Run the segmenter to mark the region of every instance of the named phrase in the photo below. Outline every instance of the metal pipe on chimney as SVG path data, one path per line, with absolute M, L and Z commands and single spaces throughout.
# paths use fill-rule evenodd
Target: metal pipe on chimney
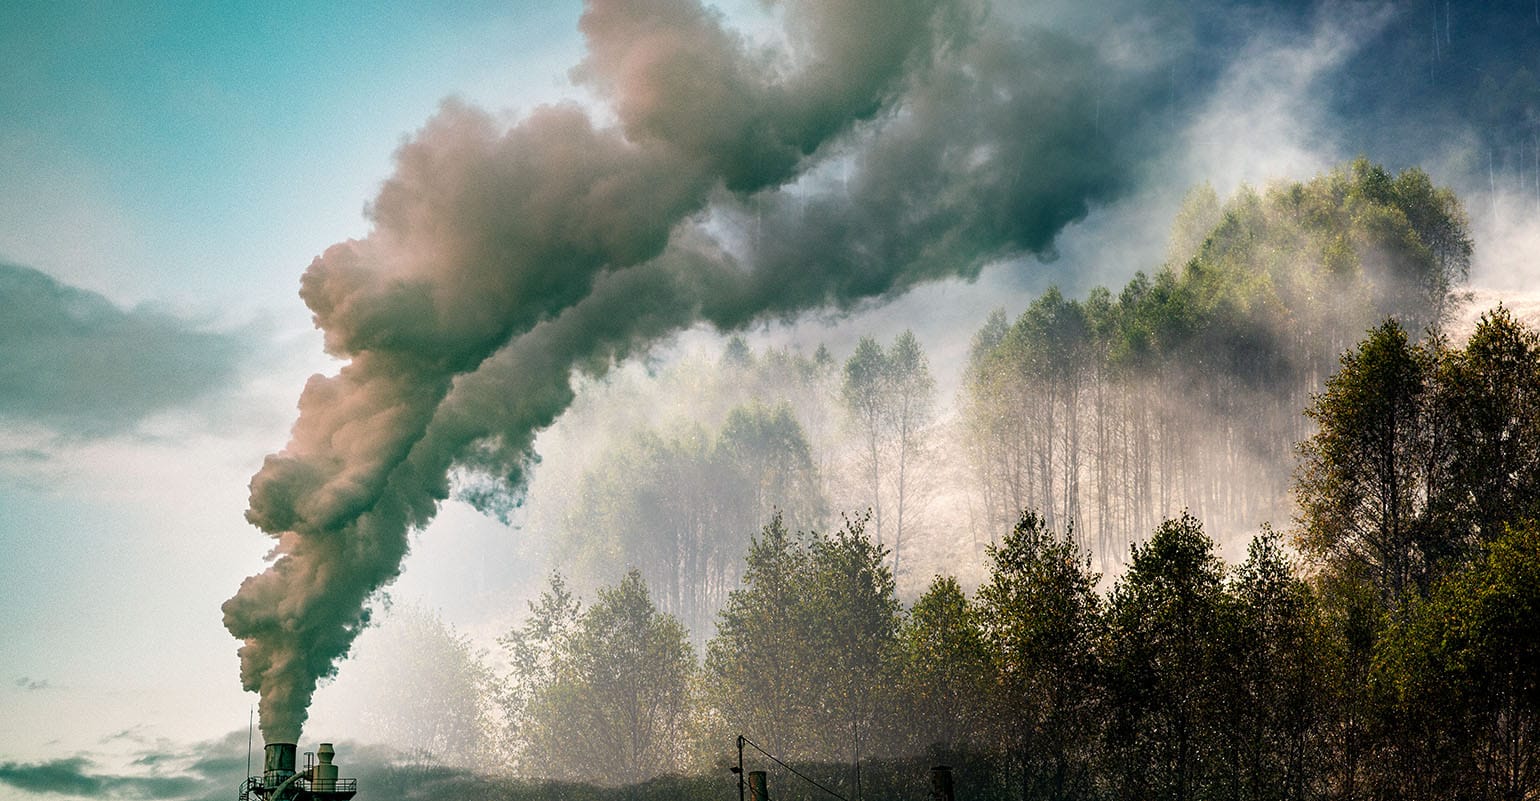
M 335 790 L 340 768 L 332 762 L 335 752 L 331 743 L 320 743 L 317 752 L 318 763 L 313 770 L 312 789 L 315 791 L 330 792 Z

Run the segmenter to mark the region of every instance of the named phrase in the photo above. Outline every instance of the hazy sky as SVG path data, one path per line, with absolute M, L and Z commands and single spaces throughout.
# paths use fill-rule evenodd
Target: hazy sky
M 135 760 L 150 750 L 179 753 L 243 727 L 255 696 L 241 691 L 236 647 L 219 610 L 245 577 L 262 570 L 271 541 L 244 519 L 252 475 L 285 443 L 307 375 L 337 372 L 299 294 L 301 275 L 330 245 L 371 235 L 364 209 L 397 170 L 392 154 L 406 142 L 435 143 L 428 119 L 458 121 L 456 108 L 482 108 L 495 131 L 525 125 L 539 103 L 575 99 L 596 123 L 681 141 L 690 135 L 612 104 L 602 84 L 574 85 L 571 70 L 586 58 L 578 3 L 347 4 L 9 2 L 0 7 L 0 547 L 0 797 L 59 786 L 80 797 L 110 797 L 115 790 L 91 778 L 128 773 L 141 779 L 214 775 L 188 762 L 175 774 Z M 1512 298 L 1531 287 L 1540 199 L 1540 141 L 1497 105 L 1525 102 L 1520 67 L 1540 74 L 1540 10 L 1529 0 L 1464 9 L 1445 3 L 1191 4 L 1108 1 L 994 5 L 1002 24 L 1017 32 L 968 65 L 1025 77 L 1021 104 L 990 108 L 919 90 L 873 90 L 874 108 L 822 132 L 815 154 L 776 173 L 773 142 L 749 165 L 727 163 L 748 149 L 696 142 L 712 163 L 676 202 L 710 209 L 699 231 L 724 231 L 752 216 L 795 243 L 888 242 L 853 222 L 903 196 L 904 159 L 955 140 L 1025 176 L 1009 186 L 960 179 L 941 161 L 927 174 L 970 204 L 942 222 L 978 243 L 943 268 L 917 262 L 890 275 L 804 285 L 793 268 L 812 246 L 760 247 L 750 259 L 767 285 L 742 287 L 718 307 L 707 294 L 681 321 L 691 344 L 713 341 L 700 321 L 749 325 L 758 339 L 848 350 L 856 337 L 914 326 L 946 381 L 990 307 L 1014 312 L 1050 282 L 1077 293 L 1158 265 L 1174 205 L 1192 184 L 1206 180 L 1226 194 L 1241 182 L 1307 176 L 1361 153 L 1397 169 L 1417 163 L 1464 193 L 1478 239 L 1475 283 Z M 519 556 L 518 533 L 453 502 L 415 542 L 394 595 L 433 606 L 470 631 L 491 624 L 484 600 L 510 575 L 475 566 Z M 838 206 L 824 228 L 782 208 L 813 201 L 853 170 L 870 194 Z M 757 45 L 774 45 L 777 19 L 749 0 L 726 6 L 726 24 Z M 1099 151 L 1063 151 L 1082 118 L 1095 127 Z M 857 93 L 829 78 L 804 92 L 833 104 Z M 668 353 L 671 336 L 649 331 L 635 341 Z M 187 785 L 142 785 L 135 792 L 188 795 Z M 625 96 L 625 76 L 610 76 L 612 95 Z M 1042 224 L 1019 222 L 1045 207 Z

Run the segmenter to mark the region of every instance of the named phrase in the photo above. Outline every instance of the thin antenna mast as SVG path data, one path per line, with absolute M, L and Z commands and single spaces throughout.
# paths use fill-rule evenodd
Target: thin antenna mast
M 249 707 L 248 738 L 248 750 L 246 770 L 246 776 L 251 776 L 252 737 L 254 720 L 254 707 Z

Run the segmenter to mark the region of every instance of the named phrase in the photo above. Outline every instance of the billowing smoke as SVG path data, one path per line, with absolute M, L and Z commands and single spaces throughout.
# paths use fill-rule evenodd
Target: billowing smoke
M 1113 54 L 1057 33 L 1002 25 L 969 0 L 783 0 L 784 38 L 776 45 L 750 42 L 695 0 L 591 0 L 581 20 L 589 55 L 573 74 L 610 105 L 616 125 L 601 124 L 577 105 L 541 107 L 507 130 L 473 107 L 449 101 L 397 155 L 397 168 L 372 205 L 370 235 L 334 245 L 308 267 L 301 289 L 331 354 L 349 360 L 337 375 L 309 380 L 288 447 L 269 458 L 252 481 L 249 520 L 277 539 L 276 561 L 224 604 L 226 627 L 241 640 L 242 684 L 261 693 L 261 727 L 268 742 L 297 740 L 317 680 L 331 673 L 369 617 L 368 598 L 398 575 L 411 531 L 427 524 L 450 492 L 453 469 L 483 473 L 517 494 L 534 459 L 532 439 L 571 403 L 573 370 L 595 371 L 701 320 L 722 328 L 893 295 L 918 283 L 950 276 L 972 277 L 991 258 L 1050 250 L 1058 230 L 1127 187 L 1152 137 L 1152 97 L 1169 106 L 1173 93 L 1147 91 L 1163 65 L 1132 53 L 1125 38 Z

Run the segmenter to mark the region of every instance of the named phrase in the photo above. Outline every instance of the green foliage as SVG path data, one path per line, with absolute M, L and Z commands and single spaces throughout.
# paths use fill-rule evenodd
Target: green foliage
M 494 678 L 470 638 L 448 625 L 435 613 L 413 606 L 391 606 L 380 627 L 362 642 L 356 664 L 349 666 L 348 684 L 366 693 L 371 700 L 362 713 L 360 723 L 382 742 L 389 742 L 418 759 L 449 765 L 469 766 L 483 762 L 495 748 L 497 733 L 492 714 L 495 705 L 488 703 L 495 690 Z
M 1429 489 L 1441 479 L 1431 381 L 1439 356 L 1435 346 L 1416 346 L 1397 322 L 1390 320 L 1373 330 L 1359 347 L 1342 355 L 1341 368 L 1306 413 L 1319 424 L 1319 432 L 1300 446 L 1302 459 L 1295 490 L 1300 509 L 1300 545 L 1309 553 L 1328 562 L 1356 562 L 1366 569 L 1388 604 L 1394 604 L 1413 588 L 1425 587 L 1443 544 L 1435 542 L 1434 525 L 1429 518 Z
M 777 749 L 789 746 L 797 739 L 792 726 L 803 717 L 800 665 L 811 656 L 801 630 L 806 623 L 799 619 L 801 583 L 808 570 L 809 555 L 800 535 L 791 534 L 777 515 L 749 545 L 741 587 L 732 591 L 717 620 L 717 635 L 707 645 L 705 667 L 708 704 L 717 715 L 717 737 L 731 736 L 736 730 Z
M 581 603 L 568 588 L 562 574 L 553 572 L 539 598 L 529 603 L 529 615 L 523 624 L 505 633 L 498 641 L 511 668 L 501 683 L 498 699 L 504 718 L 503 751 L 515 757 L 516 767 L 525 767 L 518 758 L 525 742 L 530 736 L 532 708 L 540 692 L 554 681 L 557 655 L 574 630 L 581 610 Z
M 1206 182 L 1193 188 L 1184 199 L 1173 222 L 1165 260 L 1169 264 L 1183 263 L 1195 256 L 1220 220 L 1222 211 L 1219 197 L 1212 186 Z
M 1225 658 L 1227 604 L 1223 565 L 1213 552 L 1213 544 L 1195 518 L 1186 515 L 1162 523 L 1145 545 L 1134 547 L 1131 567 L 1112 589 L 1108 611 L 1108 639 L 1105 649 L 1106 689 L 1112 712 L 1108 735 L 1108 766 L 1119 797 L 1181 800 L 1205 797 L 1222 778 L 1215 770 L 1223 752 L 1224 736 L 1219 726 Z
M 705 669 L 708 700 L 722 732 L 740 732 L 780 753 L 796 756 L 844 755 L 857 760 L 866 750 L 881 717 L 888 670 L 895 647 L 899 616 L 892 575 L 884 563 L 886 552 L 868 538 L 860 521 L 850 521 L 836 534 L 791 534 L 777 517 L 751 545 L 741 588 L 733 591 L 718 618 L 717 635 L 708 645 Z
M 810 572 L 801 594 L 801 616 L 805 621 L 805 634 L 816 655 L 805 668 L 807 679 L 821 688 L 812 722 L 816 730 L 825 733 L 822 744 L 827 753 L 847 753 L 857 761 L 872 747 L 871 741 L 885 711 L 900 611 L 892 571 L 884 564 L 887 553 L 865 534 L 863 519 L 853 519 L 831 535 L 814 534 L 810 539 Z
M 1331 639 L 1314 593 L 1288 562 L 1280 536 L 1269 528 L 1250 543 L 1246 561 L 1238 566 L 1230 582 L 1228 617 L 1220 646 L 1225 672 L 1220 678 L 1220 722 L 1229 735 L 1224 744 L 1225 769 L 1249 799 L 1299 799 L 1308 797 L 1323 778 L 1324 737 L 1330 720 Z
M 1089 558 L 1068 534 L 1060 537 L 1049 530 L 1039 516 L 1028 511 L 1000 544 L 987 549 L 992 565 L 989 581 L 978 590 L 978 615 L 993 658 L 996 676 L 994 729 L 1022 766 L 1024 791 L 1031 796 L 1058 799 L 1083 796 L 1090 784 L 1098 715 L 1095 648 L 1102 631 L 1100 600 L 1093 589 L 1100 577 L 1090 570 Z
M 1413 594 L 1424 595 L 1438 577 L 1466 561 L 1510 522 L 1531 518 L 1540 510 L 1540 338 L 1501 307 L 1484 315 L 1464 349 L 1450 349 L 1439 340 L 1414 345 L 1400 325 L 1388 320 L 1342 357 L 1340 369 L 1306 413 L 1319 424 L 1319 431 L 1303 443 L 1295 491 L 1300 510 L 1299 544 L 1320 564 L 1337 573 L 1361 572 L 1378 588 L 1385 608 L 1394 608 Z
M 722 357 L 722 365 L 739 368 L 745 368 L 752 367 L 754 360 L 754 356 L 745 339 L 741 336 L 735 335 L 729 339 Z
M 638 571 L 632 570 L 615 587 L 599 589 L 597 599 L 556 642 L 548 679 L 536 687 L 526 715 L 526 762 L 545 775 L 560 779 L 629 784 L 680 768 L 685 754 L 682 738 L 687 711 L 687 691 L 695 665 L 686 630 L 676 619 L 657 610 Z
M 892 530 L 894 573 L 898 571 L 906 522 L 912 523 L 916 498 L 914 490 L 918 463 L 924 451 L 926 430 L 934 414 L 935 383 L 929 371 L 928 361 L 912 331 L 904 330 L 886 350 L 871 337 L 863 337 L 845 364 L 841 395 L 852 426 L 861 443 L 862 468 L 866 478 L 865 494 L 872 510 L 872 521 L 877 542 L 881 545 L 886 531 Z M 891 498 L 891 520 L 884 521 L 884 498 Z
M 1518 322 L 1506 308 L 1500 306 L 1482 316 L 1464 349 L 1447 353 L 1437 390 L 1445 411 L 1438 417 L 1453 460 L 1451 481 L 1467 492 L 1445 493 L 1446 513 L 1456 518 L 1455 527 L 1485 541 L 1498 535 L 1507 521 L 1540 518 L 1540 335 Z
M 790 406 L 751 403 L 733 408 L 715 436 L 699 426 L 687 427 L 670 437 L 650 430 L 637 435 L 628 446 L 613 451 L 582 480 L 577 507 L 562 521 L 569 562 L 588 573 L 603 575 L 618 565 L 635 566 L 658 592 L 661 606 L 703 637 L 715 612 L 736 580 L 745 542 L 768 519 L 780 512 L 799 522 L 813 522 L 824 517 L 822 493 L 810 446 Z
M 951 754 L 987 745 L 982 737 L 991 705 L 988 700 L 994 676 L 991 649 L 982 628 L 981 613 L 968 599 L 955 577 L 935 576 L 926 593 L 918 598 L 905 616 L 899 632 L 896 671 L 905 713 L 896 744 L 901 750 L 918 754 L 926 749 Z
M 1374 678 L 1386 701 L 1396 768 L 1414 770 L 1421 781 L 1405 781 L 1392 774 L 1385 781 L 1405 798 L 1526 798 L 1540 790 L 1540 778 L 1535 769 L 1534 737 L 1540 732 L 1540 529 L 1526 521 L 1493 542 L 1485 557 L 1441 582 L 1426 600 L 1417 601 L 1408 615 L 1390 626 L 1375 653 Z M 1451 795 L 1433 793 L 1433 787 L 1460 788 Z
M 811 450 L 800 425 L 787 403 L 768 408 L 757 403 L 732 409 L 715 443 L 712 462 L 714 467 L 725 472 L 730 494 L 719 502 L 728 509 L 748 509 L 748 520 L 767 521 L 777 509 L 798 521 L 816 521 L 824 515 L 821 492 Z
M 889 374 L 887 357 L 880 344 L 870 337 L 862 337 L 844 367 L 844 380 L 841 390 L 841 395 L 847 407 L 863 428 L 863 432 L 877 430 L 881 423 L 886 384 Z
M 1342 360 L 1342 369 L 1308 411 L 1321 427 L 1305 444 L 1296 493 L 1301 507 L 1299 544 L 1321 569 L 1317 577 L 1338 642 L 1333 670 L 1337 692 L 1334 753 L 1343 758 L 1336 776 L 1345 788 L 1368 782 L 1405 798 L 1430 797 L 1432 787 L 1459 787 L 1456 797 L 1522 797 L 1533 770 L 1520 742 L 1533 742 L 1535 717 L 1508 685 L 1471 682 L 1470 664 L 1499 658 L 1491 650 L 1475 657 L 1465 644 L 1503 641 L 1500 649 L 1524 651 L 1526 634 L 1492 636 L 1506 625 L 1493 622 L 1489 609 L 1526 609 L 1523 593 L 1497 591 L 1536 554 L 1528 535 L 1536 509 L 1536 464 L 1540 457 L 1540 352 L 1536 336 L 1500 307 L 1484 316 L 1464 348 L 1449 348 L 1438 340 L 1416 346 L 1393 321 L 1380 327 Z M 1510 525 L 1519 532 L 1497 539 Z
M 1526 798 L 1535 795 L 1540 735 L 1540 537 L 1530 520 L 1540 512 L 1540 338 L 1500 308 L 1485 316 L 1467 345 L 1452 348 L 1439 332 L 1470 262 L 1467 222 L 1454 196 L 1414 169 L 1397 175 L 1362 160 L 1310 181 L 1243 190 L 1223 202 L 1209 189 L 1195 190 L 1173 227 L 1170 259 L 1160 269 L 1076 300 L 1051 289 L 1014 319 L 995 311 L 976 334 L 966 367 L 959 429 L 976 472 L 988 572 L 971 600 L 958 579 L 939 575 L 906 612 L 896 597 L 898 553 L 915 518 L 914 472 L 934 415 L 934 386 L 919 342 L 907 331 L 888 346 L 864 338 L 847 361 L 774 350 L 754 353 L 741 338 L 678 386 L 726 381 L 745 393 L 694 425 L 641 425 L 582 480 L 564 527 L 590 577 L 621 564 L 637 568 L 585 611 L 558 577 L 506 645 L 514 668 L 505 703 L 525 771 L 567 778 L 544 787 L 552 797 L 609 798 L 581 781 L 632 782 L 665 770 L 709 771 L 724 782 L 632 784 L 636 797 L 731 794 L 723 769 L 741 732 L 847 796 L 923 796 L 926 762 L 958 765 L 971 798 L 1201 799 Z M 1234 569 L 1220 561 L 1205 526 L 1226 536 L 1292 513 L 1278 443 L 1303 441 L 1294 487 L 1303 569 L 1267 525 Z M 797 532 L 824 513 L 823 481 L 846 462 L 860 470 L 875 515 L 830 534 Z M 818 407 L 844 412 L 855 439 L 844 462 Z M 791 774 L 772 766 L 777 798 L 811 797 Z M 688 634 L 705 640 L 703 668 L 695 671 Z M 1099 569 L 1117 577 L 1104 596 Z

